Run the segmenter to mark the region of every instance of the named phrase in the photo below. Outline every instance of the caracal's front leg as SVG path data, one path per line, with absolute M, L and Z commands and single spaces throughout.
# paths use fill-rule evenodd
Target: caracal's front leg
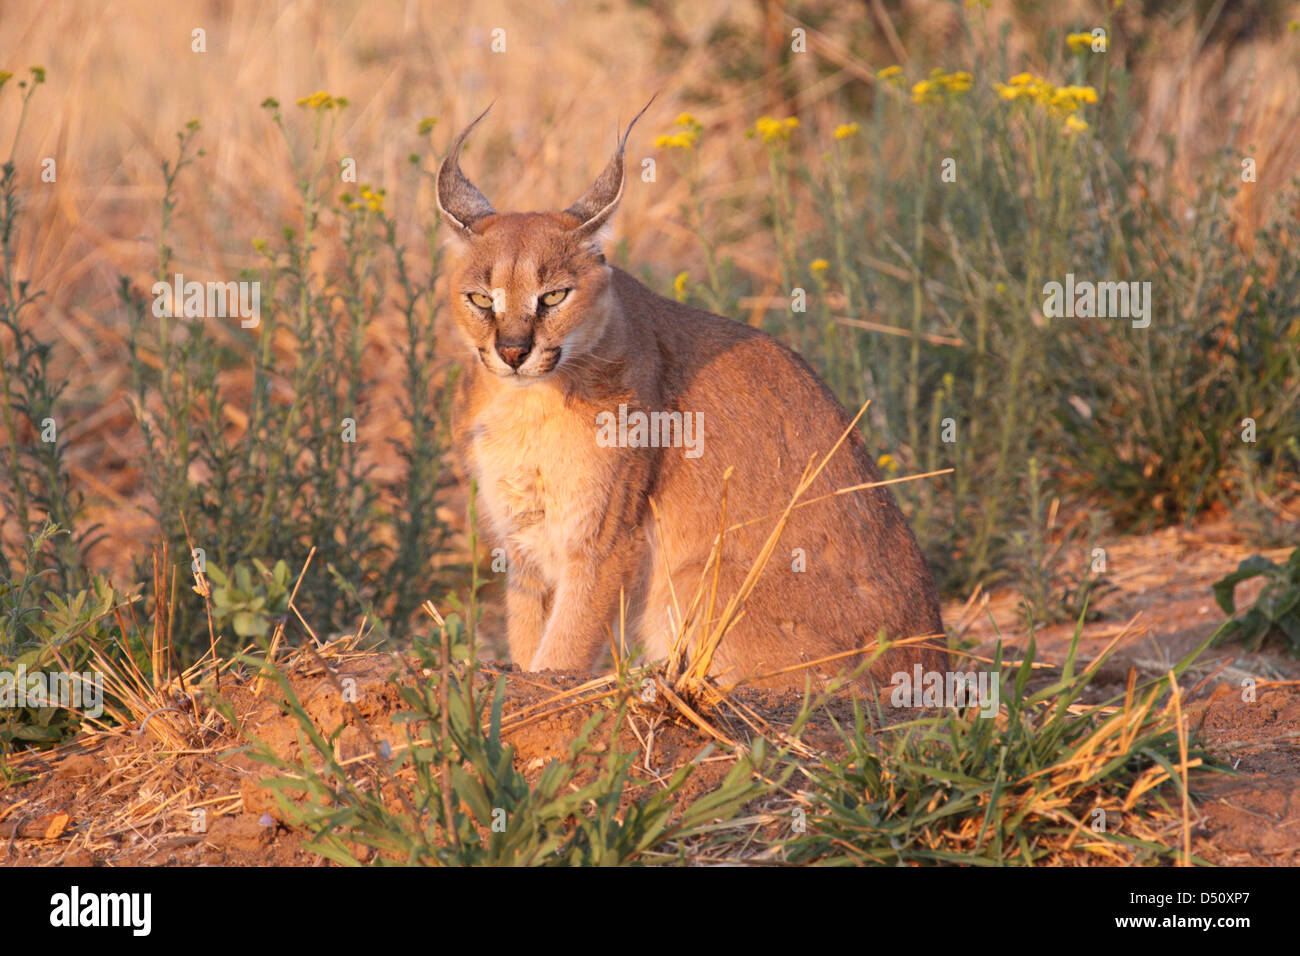
M 523 668 L 528 668 L 541 643 L 546 623 L 546 585 L 533 565 L 517 554 L 510 554 L 506 588 L 507 636 L 512 662 Z
M 539 646 L 530 664 L 529 670 L 591 670 L 609 640 L 609 628 L 617 608 L 621 592 L 631 599 L 630 591 L 643 547 L 638 540 L 628 539 L 604 554 L 571 558 L 564 570 L 554 595 L 553 606 Z

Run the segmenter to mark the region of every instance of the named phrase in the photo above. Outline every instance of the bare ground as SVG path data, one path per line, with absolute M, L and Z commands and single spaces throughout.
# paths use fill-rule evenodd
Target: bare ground
M 1197 808 L 1196 853 L 1222 865 L 1294 865 L 1300 862 L 1300 781 L 1300 662 L 1274 649 L 1251 655 L 1232 642 L 1208 649 L 1181 682 L 1209 703 L 1199 732 L 1210 749 L 1236 771 L 1236 776 L 1202 774 L 1192 779 Z M 1165 672 L 1217 630 L 1223 619 L 1210 587 L 1252 553 L 1228 520 L 1218 520 L 1190 530 L 1172 527 L 1149 535 L 1123 538 L 1106 550 L 1111 582 L 1118 588 L 1100 601 L 1101 619 L 1084 625 L 1079 655 L 1091 659 L 1118 636 L 1116 649 L 1095 684 L 1106 695 L 1122 692 L 1129 668 L 1151 676 Z M 946 609 L 946 622 L 980 643 L 975 652 L 989 654 L 999 632 L 1008 654 L 1027 645 L 1015 595 L 1003 592 Z M 1071 622 L 1035 632 L 1038 660 L 1060 662 L 1075 631 Z M 1256 597 L 1261 582 L 1251 580 L 1238 587 L 1238 606 Z M 1276 561 L 1286 557 L 1290 549 L 1261 552 Z M 1242 683 L 1254 680 L 1256 691 L 1252 702 Z

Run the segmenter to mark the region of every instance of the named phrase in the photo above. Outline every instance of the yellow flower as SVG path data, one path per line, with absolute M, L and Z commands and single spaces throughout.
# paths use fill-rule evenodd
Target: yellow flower
M 267 241 L 264 239 L 253 239 L 252 244 L 253 248 L 259 253 L 264 255 L 268 254 L 269 248 Z
M 956 93 L 963 93 L 969 91 L 972 85 L 972 77 L 970 73 L 963 71 L 959 71 L 940 77 L 941 84 L 949 90 Z
M 438 118 L 426 117 L 419 122 L 418 129 L 418 134 L 423 136 L 431 132 L 438 122 Z
M 687 112 L 680 113 L 674 122 L 679 131 L 661 135 L 655 139 L 654 144 L 656 148 L 664 148 L 689 150 L 696 145 L 703 127 L 693 115 Z
M 693 131 L 684 130 L 676 133 L 661 135 L 655 138 L 654 144 L 656 148 L 664 148 L 688 150 L 693 148 L 698 138 L 698 134 Z
M 364 208 L 374 212 L 384 212 L 384 198 L 386 194 L 386 189 L 373 189 L 368 185 L 363 185 L 360 189 L 360 202 L 349 203 L 349 209 L 359 209 Z
M 1095 89 L 1091 87 L 1071 86 L 1052 88 L 1048 84 L 1044 84 L 1045 88 L 1050 91 L 1046 103 L 1059 114 L 1071 114 L 1079 110 L 1082 103 L 1096 103 L 1098 99 Z
M 1300 20 L 1292 20 L 1287 25 L 1287 30 L 1292 33 L 1300 32 Z
M 860 128 L 858 122 L 853 122 L 846 124 L 842 124 L 836 127 L 833 135 L 836 140 L 842 140 L 854 136 L 859 132 Z
M 1020 73 L 1010 78 L 1006 85 L 996 85 L 1002 98 L 1011 100 L 1022 98 L 1032 100 L 1044 105 L 1049 105 L 1052 98 L 1057 92 L 1055 87 L 1045 79 L 1029 73 Z
M 1028 99 L 1047 107 L 1058 116 L 1070 116 L 1079 111 L 1083 104 L 1094 104 L 1098 102 L 1098 95 L 1094 87 L 1071 85 L 1057 88 L 1047 80 L 1029 73 L 1020 73 L 1013 77 L 1005 84 L 994 84 L 1000 98 L 1006 100 Z
M 906 82 L 906 78 L 901 67 L 897 65 L 892 65 L 882 69 L 876 74 L 878 78 L 890 87 L 900 88 L 904 86 Z
M 898 472 L 900 466 L 896 459 L 890 453 L 885 453 L 878 457 L 877 464 L 880 469 L 890 474 L 894 474 Z
M 1052 91 L 1048 99 L 1047 104 L 1055 110 L 1061 113 L 1069 114 L 1075 112 L 1079 107 L 1077 100 L 1070 96 L 1066 90 L 1062 89 L 1057 89 Z
M 789 140 L 792 132 L 800 126 L 799 120 L 795 117 L 789 117 L 783 120 L 778 120 L 768 116 L 762 116 L 756 122 L 754 128 L 746 134 L 751 137 L 757 136 L 765 143 L 783 142 Z
M 322 111 L 334 109 L 342 109 L 348 105 L 347 99 L 343 97 L 334 97 L 324 91 L 318 91 L 308 96 L 302 97 L 296 100 L 296 105 L 318 111 Z
M 677 275 L 674 281 L 673 286 L 675 298 L 680 302 L 685 300 L 686 293 L 689 277 L 689 273 L 684 271 Z
M 7 71 L 0 71 L 0 88 L 2 88 L 5 83 L 12 78 L 13 74 Z
M 920 81 L 912 87 L 912 98 L 913 102 L 920 104 L 931 102 L 935 102 L 939 100 L 938 88 L 934 81 Z
M 38 85 L 44 83 L 46 79 L 46 71 L 44 67 L 38 66 L 31 66 L 30 71 L 34 78 L 34 85 Z
M 810 271 L 814 274 L 819 276 L 827 271 L 830 265 L 828 261 L 822 258 L 819 258 L 812 261 L 809 266 Z
M 936 68 L 930 71 L 930 79 L 916 84 L 912 89 L 912 100 L 917 103 L 940 102 L 944 93 L 963 94 L 972 88 L 972 77 L 970 73 L 963 71 L 948 73 L 941 68 Z
M 1065 122 L 1065 129 L 1067 133 L 1081 132 L 1088 129 L 1088 123 L 1080 119 L 1074 115 L 1069 115 Z
M 1087 52 L 1091 50 L 1093 39 L 1092 34 L 1087 32 L 1081 32 L 1079 33 L 1071 33 L 1066 38 L 1066 42 L 1070 49 L 1076 52 Z

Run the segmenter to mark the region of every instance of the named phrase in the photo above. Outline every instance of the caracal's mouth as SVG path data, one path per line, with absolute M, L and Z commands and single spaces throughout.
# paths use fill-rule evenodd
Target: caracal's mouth
M 518 369 L 512 369 L 502 363 L 494 364 L 490 362 L 487 349 L 478 347 L 477 351 L 481 364 L 496 377 L 517 386 L 521 387 L 533 384 L 549 376 L 559 367 L 563 354 L 563 347 L 558 346 L 541 349 L 541 362 L 535 367 L 529 367 L 527 362 Z

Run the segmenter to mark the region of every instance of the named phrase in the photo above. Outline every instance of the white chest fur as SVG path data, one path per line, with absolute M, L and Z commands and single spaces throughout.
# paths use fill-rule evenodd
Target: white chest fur
M 607 505 L 607 483 L 603 479 L 612 465 L 609 450 L 596 446 L 595 425 L 564 405 L 561 395 L 543 385 L 521 389 L 505 388 L 481 409 L 474 426 L 472 467 L 478 480 L 481 510 L 498 536 L 532 562 L 551 587 L 556 585 L 566 561 L 580 553 L 592 539 Z

